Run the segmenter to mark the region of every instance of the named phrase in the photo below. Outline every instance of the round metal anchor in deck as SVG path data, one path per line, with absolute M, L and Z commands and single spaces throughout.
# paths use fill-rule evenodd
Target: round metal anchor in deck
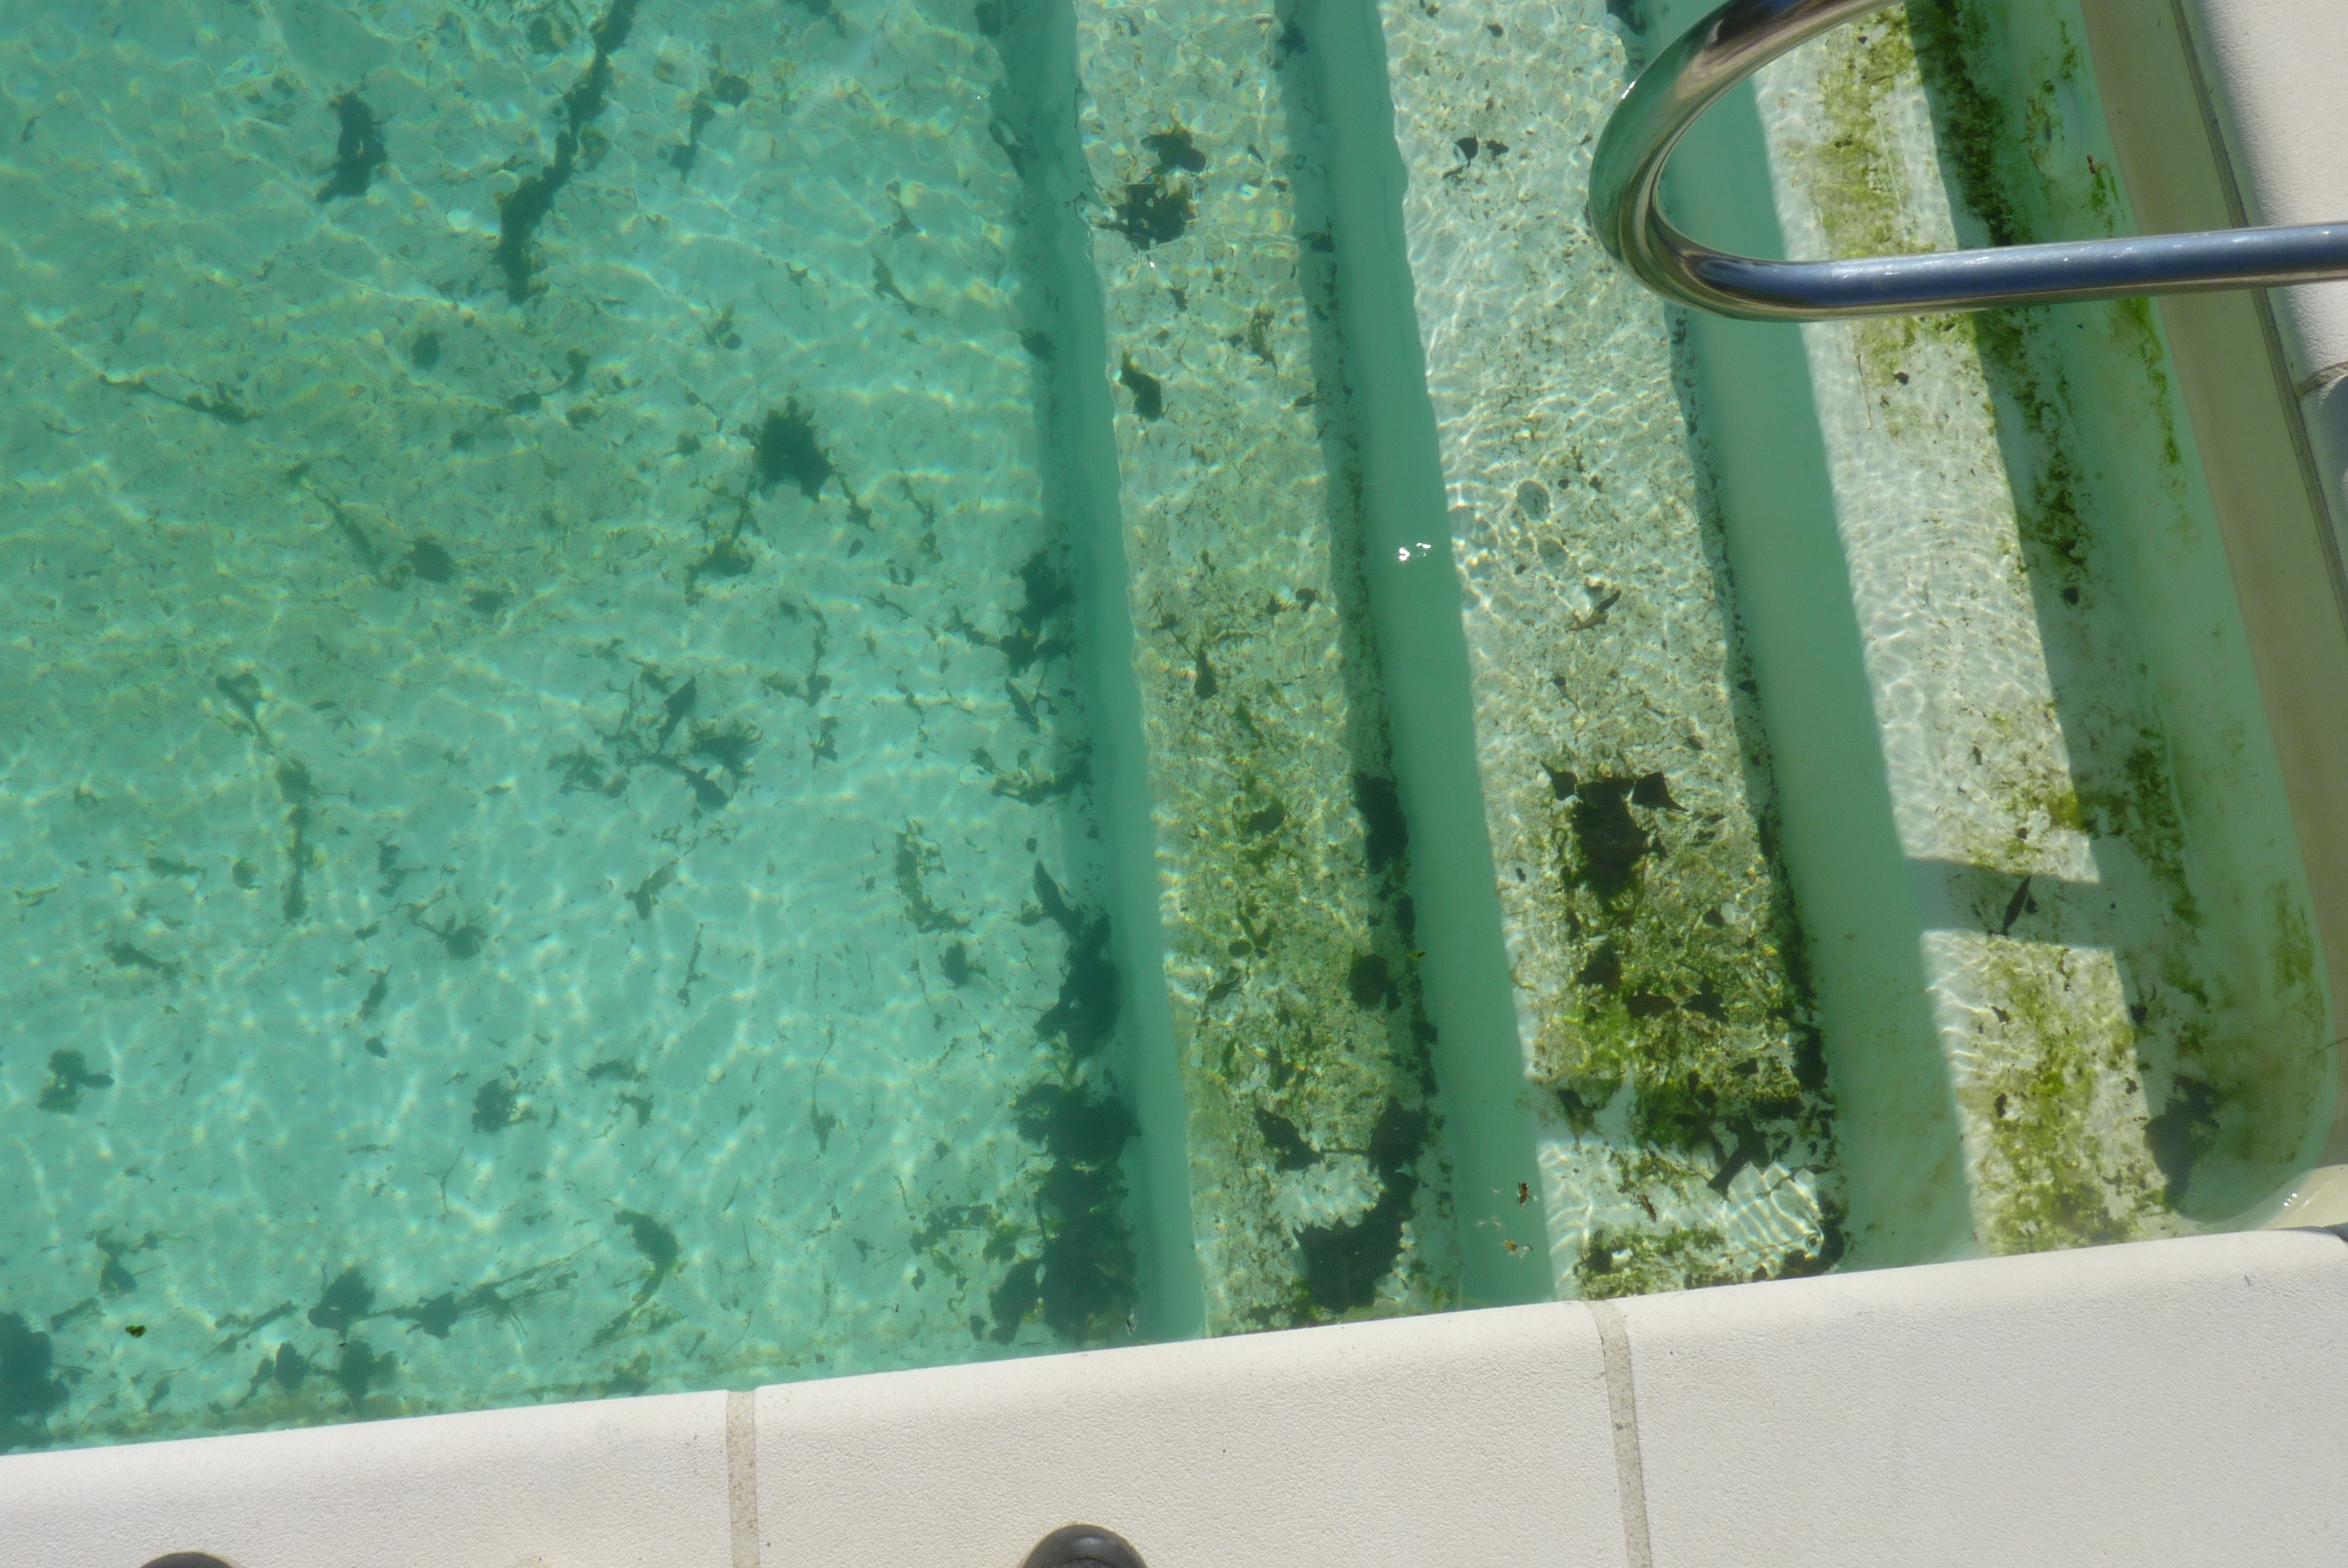
M 1815 320 L 1926 313 L 2309 282 L 2348 277 L 2348 222 L 2109 239 L 1830 261 L 1763 260 L 1719 252 L 1692 240 L 1663 218 L 1656 205 L 1663 169 L 1679 139 L 1713 104 L 1766 65 L 1834 27 L 1885 7 L 1895 0 L 1730 0 L 1667 47 L 1632 85 L 1608 121 L 1593 155 L 1589 214 L 1601 242 L 1650 288 L 1675 302 L 1728 316 L 1757 320 Z
M 1078 1523 L 1059 1528 L 1042 1539 L 1028 1555 L 1022 1568 L 1147 1568 L 1138 1552 L 1119 1534 L 1098 1526 Z

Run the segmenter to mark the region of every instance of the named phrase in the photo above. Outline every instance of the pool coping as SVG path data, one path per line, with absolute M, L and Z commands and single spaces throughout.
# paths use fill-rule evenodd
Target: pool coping
M 1045 1532 L 1079 1518 L 1127 1532 L 1155 1568 L 1200 1568 L 1256 1561 L 1367 1568 L 1443 1563 L 1725 1566 L 1731 1563 L 2317 1562 L 2337 1544 L 2330 1471 L 2348 1435 L 2348 1239 L 2326 1230 L 2247 1233 L 1591 1303 L 1569 1302 L 762 1388 L 15 1456 L 0 1460 L 0 1528 L 11 1559 L 57 1568 L 132 1568 L 168 1550 L 211 1550 L 241 1568 L 749 1568 L 1015 1563 Z

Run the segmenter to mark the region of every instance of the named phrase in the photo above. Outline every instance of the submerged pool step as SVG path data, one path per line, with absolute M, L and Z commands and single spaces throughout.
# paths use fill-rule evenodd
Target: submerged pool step
M 1962 1132 L 1973 1244 L 2004 1252 L 2173 1234 L 2233 1217 L 2316 1153 L 2327 1014 L 2293 835 L 2209 501 L 2149 308 L 2122 303 L 1804 328 L 1899 833 L 1915 889 L 1919 953 Z M 1772 67 L 1759 96 L 1780 212 L 1793 253 L 1838 255 L 2128 230 L 2075 15 L 1962 5 L 1948 14 L 1872 19 Z
M 1138 10 L 1076 5 L 1081 132 L 1094 191 L 1092 258 L 1105 315 L 1134 650 L 1156 818 L 1167 981 L 1188 1104 L 1190 1199 L 1210 1331 L 1281 1326 L 1356 1310 L 1427 1310 L 1457 1297 L 1459 1268 L 1439 1147 L 1429 1023 L 1415 955 L 1408 831 L 1398 790 L 1363 574 L 1358 466 L 1338 346 L 1325 135 L 1313 100 L 1306 35 L 1291 21 L 1202 2 Z
M 1701 487 L 1702 444 L 1678 382 L 1675 343 L 1663 308 L 1604 256 L 1584 231 L 1581 204 L 1591 138 L 1630 74 L 1623 31 L 1602 3 L 1504 5 L 1468 11 L 1395 4 L 1385 9 L 1396 137 L 1409 182 L 1401 199 L 1473 665 L 1478 758 L 1527 1062 L 1550 1125 L 1540 1151 L 1554 1276 L 1563 1293 L 1601 1296 L 1818 1269 L 1838 1255 L 1842 1197 L 1820 1042 L 1801 968 L 1792 904 L 1769 850 L 1771 764 L 1736 634 L 1733 590 Z

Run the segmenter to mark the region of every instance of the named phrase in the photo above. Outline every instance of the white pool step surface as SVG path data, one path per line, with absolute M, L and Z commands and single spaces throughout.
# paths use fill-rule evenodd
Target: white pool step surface
M 2337 1561 L 2336 1456 L 2348 1447 L 2348 1242 L 2319 1230 L 2188 1239 L 1588 1304 L 1573 1302 L 767 1388 L 0 1459 L 0 1534 L 7 1561 L 56 1568 L 132 1568 L 168 1550 L 208 1549 L 246 1568 L 904 1568 L 910 1564 L 1011 1568 L 1045 1532 L 1078 1518 L 1126 1532 L 1154 1568 L 1420 1568 L 1428 1564 L 1684 1565 L 2319 1563 Z

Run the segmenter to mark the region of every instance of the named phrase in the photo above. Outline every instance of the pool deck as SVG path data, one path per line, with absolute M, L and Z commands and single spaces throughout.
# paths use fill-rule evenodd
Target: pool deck
M 1156 1568 L 1278 1562 L 1290 1568 L 1453 1563 L 1659 1565 L 2251 1562 L 2281 1564 L 2336 1560 L 2335 1457 L 2348 1442 L 2348 1245 L 2330 1231 L 2285 1231 L 2189 1239 L 1588 1304 L 1570 1302 L 769 1388 L 26 1456 L 0 1461 L 0 1519 L 13 1559 L 56 1568 L 121 1568 L 170 1550 L 209 1549 L 246 1568 L 653 1568 L 1014 1564 L 1047 1531 L 1076 1518 L 1124 1532 Z

